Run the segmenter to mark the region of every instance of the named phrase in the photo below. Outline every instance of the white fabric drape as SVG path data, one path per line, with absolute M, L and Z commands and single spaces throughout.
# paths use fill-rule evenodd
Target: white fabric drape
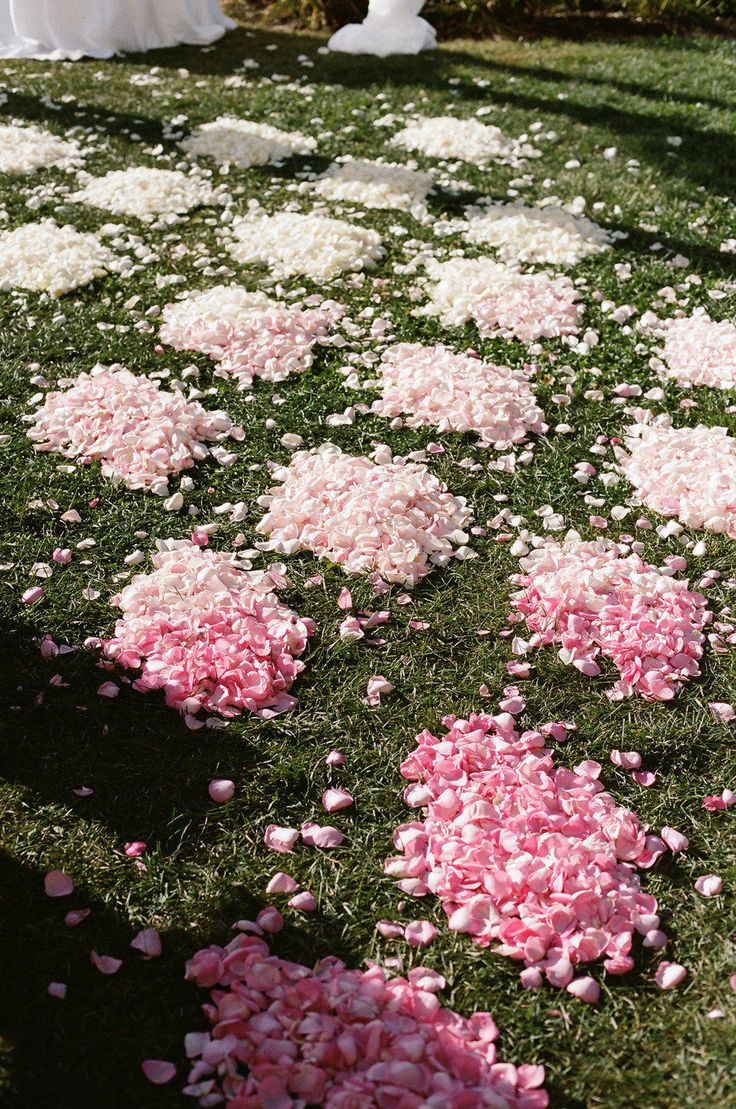
M 207 45 L 237 25 L 222 13 L 218 0 L 0 0 L 0 58 L 29 57 L 56 59 L 76 59 L 83 56 L 106 58 L 119 51 L 143 51 L 182 44 Z

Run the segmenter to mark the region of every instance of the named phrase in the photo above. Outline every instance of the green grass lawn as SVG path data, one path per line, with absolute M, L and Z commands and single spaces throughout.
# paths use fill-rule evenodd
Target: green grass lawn
M 183 963 L 199 946 L 228 939 L 230 925 L 266 904 L 265 884 L 281 862 L 263 845 L 263 827 L 320 818 L 320 795 L 330 781 L 352 789 L 357 806 L 336 818 L 348 842 L 333 854 L 300 848 L 285 867 L 319 898 L 316 914 L 291 914 L 273 950 L 308 963 L 333 952 L 357 967 L 365 958 L 400 956 L 407 968 L 423 962 L 447 976 L 444 1001 L 464 1014 L 490 1009 L 499 1024 L 502 1060 L 544 1063 L 553 1106 L 616 1109 L 735 1105 L 736 999 L 727 982 L 736 969 L 736 858 L 733 813 L 706 813 L 701 798 L 736 785 L 736 725 L 715 723 L 707 702 L 736 700 L 734 654 L 707 655 L 701 676 L 670 705 L 606 699 L 612 670 L 592 681 L 561 665 L 552 650 L 536 652 L 525 723 L 567 718 L 578 725 L 557 761 L 600 760 L 604 785 L 653 827 L 672 824 L 690 836 L 690 852 L 663 860 L 643 881 L 660 902 L 670 957 L 690 970 L 685 985 L 664 994 L 652 981 L 657 957 L 641 951 L 631 975 L 603 980 L 602 1002 L 592 1009 L 553 989 L 521 990 L 517 965 L 448 932 L 439 905 L 423 901 L 398 910 L 399 892 L 382 870 L 394 826 L 408 818 L 399 766 L 420 729 L 495 703 L 479 697 L 482 682 L 497 696 L 508 680 L 509 640 L 501 637 L 514 558 L 491 536 L 473 541 L 480 557 L 435 573 L 416 589 L 411 607 L 377 601 L 367 581 L 351 585 L 357 604 L 392 609 L 382 647 L 340 643 L 336 598 L 346 578 L 323 563 L 324 588 L 304 587 L 318 567 L 309 555 L 292 558 L 288 603 L 317 622 L 295 710 L 270 722 L 242 718 L 223 730 L 190 732 L 158 696 L 124 691 L 112 702 L 95 694 L 103 676 L 91 651 L 43 662 L 36 639 L 47 632 L 70 645 L 111 631 L 114 614 L 108 603 L 131 550 L 191 530 L 189 517 L 164 512 L 159 499 L 113 487 L 94 467 L 59 473 L 59 457 L 33 454 L 22 422 L 40 372 L 53 381 L 102 363 L 120 362 L 140 372 L 199 364 L 202 384 L 247 432 L 234 466 L 200 463 L 188 501 L 206 522 L 215 504 L 244 500 L 251 508 L 244 524 L 223 523 L 212 545 L 226 550 L 239 530 L 252 539 L 270 459 L 287 461 L 283 432 L 298 432 L 310 447 L 328 439 L 357 454 L 380 440 L 404 455 L 438 437 L 433 429 L 393 431 L 376 416 L 331 429 L 323 419 L 357 400 L 338 373 L 341 352 L 326 348 L 310 371 L 274 387 L 256 383 L 251 399 L 214 375 L 205 356 L 154 351 L 155 334 L 136 331 L 128 299 L 139 294 L 138 311 L 165 304 L 178 289 L 156 288 L 156 274 L 184 273 L 193 288 L 217 282 L 192 265 L 198 253 L 225 263 L 215 210 L 201 210 L 172 230 L 195 250 L 181 261 L 169 233 L 70 203 L 58 216 L 84 230 L 121 221 L 155 247 L 160 259 L 126 282 L 110 276 L 57 301 L 0 293 L 0 444 L 2 720 L 0 1103 L 21 1108 L 166 1109 L 183 1103 L 180 1080 L 157 1090 L 139 1072 L 144 1058 L 173 1059 L 184 1077 L 183 1033 L 203 1026 L 200 991 L 183 983 Z M 455 42 L 427 57 L 383 60 L 319 55 L 319 37 L 242 29 L 211 50 L 183 49 L 101 63 L 2 63 L 0 77 L 8 96 L 0 117 L 97 130 L 90 172 L 153 163 L 158 143 L 179 160 L 164 123 L 181 115 L 187 128 L 229 112 L 324 136 L 312 169 L 345 152 L 376 157 L 387 134 L 373 122 L 385 114 L 493 111 L 484 118 L 516 137 L 537 120 L 560 137 L 523 170 L 535 176 L 524 198 L 585 196 L 591 216 L 628 233 L 628 239 L 572 271 L 585 279 L 589 323 L 601 331 L 601 345 L 585 358 L 549 342 L 559 361 L 539 376 L 538 392 L 551 424 L 568 421 L 576 432 L 539 441 L 532 464 L 513 475 L 491 473 L 472 436 L 442 436 L 447 451 L 430 464 L 454 492 L 469 497 L 480 525 L 497 513 L 499 493 L 538 529 L 537 509 L 549 503 L 588 538 L 588 515 L 625 502 L 627 486 L 580 488 L 571 475 L 599 434 L 617 435 L 628 420 L 609 398 L 617 382 L 659 383 L 633 337 L 604 319 L 592 291 L 645 310 L 661 288 L 700 274 L 690 298 L 725 320 L 736 312 L 733 260 L 718 244 L 736 234 L 732 193 L 736 168 L 736 54 L 732 41 L 675 39 L 596 43 Z M 393 279 L 381 290 L 330 287 L 356 314 L 377 297 L 402 340 L 444 341 L 517 366 L 527 361 L 523 344 L 478 340 L 474 329 L 451 331 L 408 314 L 411 277 L 393 277 L 391 264 L 405 259 L 396 223 L 420 240 L 433 234 L 403 213 L 367 211 L 364 222 L 382 232 L 389 254 L 376 273 Z M 65 174 L 50 170 L 32 178 L 0 178 L 0 203 L 11 227 L 55 212 L 59 198 L 47 193 L 36 211 L 26 205 L 40 185 L 64 184 Z M 457 213 L 478 194 L 504 199 L 518 169 L 459 167 L 459 192 L 440 191 L 431 210 Z M 686 421 L 735 426 L 730 394 L 700 389 L 695 409 L 679 411 L 684 392 L 670 384 L 653 408 Z M 297 160 L 282 168 L 231 172 L 227 186 L 274 209 L 287 200 Z M 425 952 L 376 938 L 376 919 L 427 916 L 440 926 L 440 938 Z M 707 593 L 716 611 L 733 603 L 734 543 L 710 535 L 693 575 L 715 566 L 724 579 Z M 97 543 L 55 572 L 39 605 L 19 606 L 34 564 L 86 537 Z M 72 904 L 92 908 L 90 918 L 74 930 L 61 923 L 66 906 L 44 897 L 42 877 L 52 866 L 67 870 L 78 884 Z M 613 747 L 640 750 L 659 780 L 644 790 L 608 761 Z M 161 930 L 163 957 L 144 963 L 127 945 L 143 925 Z M 367 679 L 379 672 L 397 687 L 378 709 L 362 704 Z M 724 877 L 724 895 L 705 901 L 692 890 L 695 877 L 712 871 Z M 206 792 L 212 777 L 235 779 L 235 800 L 215 807 Z M 105 978 L 89 963 L 90 948 L 126 960 L 117 976 Z M 558 413 L 553 402 L 571 365 L 576 373 L 572 404 Z M 645 554 L 654 564 L 679 547 L 651 533 Z M 144 873 L 122 854 L 124 843 L 147 841 Z M 344 771 L 329 772 L 323 756 L 335 746 L 348 757 Z M 69 983 L 65 1002 L 46 997 L 50 979 Z M 237 279 L 255 289 L 262 274 L 233 266 Z M 153 67 L 161 81 L 139 87 L 130 78 Z M 634 277 L 620 284 L 613 262 L 631 262 Z M 83 524 L 67 526 L 58 517 L 75 506 Z M 408 619 L 429 620 L 429 631 L 411 633 Z M 484 463 L 479 473 L 457 465 L 467 457 Z M 583 502 L 586 490 L 605 500 L 599 509 Z M 669 265 L 677 253 L 691 260 L 686 270 Z M 227 86 L 234 71 L 248 79 L 245 87 Z M 71 791 L 82 785 L 95 791 L 82 800 Z

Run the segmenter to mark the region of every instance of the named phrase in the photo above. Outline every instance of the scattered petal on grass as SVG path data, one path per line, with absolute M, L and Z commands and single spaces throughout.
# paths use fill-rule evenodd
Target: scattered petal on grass
M 437 927 L 427 920 L 422 919 L 412 921 L 405 926 L 404 933 L 404 937 L 409 944 L 414 947 L 423 946 L 429 946 L 434 940 L 439 933 Z
M 209 796 L 215 803 L 223 803 L 229 801 L 234 797 L 236 787 L 233 781 L 225 779 L 214 779 L 209 783 L 208 790 Z
M 47 991 L 50 996 L 57 999 L 65 999 L 67 992 L 67 984 L 65 983 L 52 981 L 48 984 Z
M 266 888 L 266 893 L 270 896 L 274 894 L 280 894 L 291 893 L 295 891 L 299 888 L 298 882 L 291 876 L 283 872 L 277 872 L 269 881 Z
M 110 956 L 100 955 L 93 950 L 90 955 L 91 962 L 103 975 L 115 975 L 122 965 L 122 960 Z
M 321 826 L 311 822 L 305 822 L 301 828 L 301 836 L 304 843 L 310 846 L 315 846 L 324 849 L 331 849 L 340 846 L 344 840 L 344 834 L 332 826 Z
M 155 1085 L 162 1085 L 167 1083 L 173 1079 L 177 1072 L 176 1066 L 172 1062 L 161 1060 L 150 1059 L 145 1061 L 141 1064 L 141 1068 L 148 1081 Z
M 685 967 L 679 964 L 663 961 L 657 968 L 654 978 L 658 986 L 663 990 L 668 990 L 676 987 L 682 983 L 686 977 L 688 972 Z
M 708 706 L 715 720 L 721 723 L 729 722 L 736 719 L 736 711 L 731 703 L 711 702 Z
M 74 882 L 68 875 L 59 870 L 52 870 L 45 875 L 44 882 L 45 893 L 52 898 L 67 896 L 73 892 L 74 888 Z
M 345 756 L 339 751 L 334 750 L 329 752 L 325 759 L 325 763 L 329 766 L 343 766 L 345 763 Z
M 274 934 L 282 930 L 284 926 L 284 920 L 280 912 L 274 906 L 268 906 L 259 912 L 256 918 L 256 922 L 261 929 L 267 933 Z
M 596 1004 L 600 997 L 600 987 L 594 978 L 584 977 L 573 979 L 566 987 L 567 992 L 582 1001 L 588 1004 Z
M 67 912 L 64 918 L 64 922 L 67 927 L 75 927 L 81 923 L 90 915 L 91 911 L 90 909 L 78 909 Z
M 703 897 L 708 898 L 716 896 L 722 892 L 723 888 L 723 882 L 719 875 L 709 874 L 703 875 L 697 878 L 694 884 L 695 890 Z
M 670 850 L 674 853 L 688 850 L 689 845 L 689 840 L 684 834 L 673 828 L 665 825 L 661 830 L 660 834 L 662 839 Z
M 313 894 L 308 891 L 303 891 L 293 896 L 288 902 L 288 905 L 296 910 L 310 912 L 315 910 L 317 906 L 316 900 Z
M 352 806 L 354 802 L 352 795 L 348 792 L 340 789 L 330 788 L 323 793 L 322 798 L 322 804 L 325 810 L 329 813 L 333 813 Z
M 147 848 L 147 844 L 143 841 L 132 841 L 124 844 L 124 852 L 127 857 L 132 858 L 136 858 L 144 854 Z
M 280 853 L 288 853 L 292 851 L 298 839 L 300 834 L 298 829 L 269 824 L 264 832 L 264 841 L 269 848 Z
M 149 958 L 157 957 L 162 953 L 162 945 L 159 933 L 155 928 L 147 928 L 140 931 L 131 942 L 130 946 L 144 955 Z

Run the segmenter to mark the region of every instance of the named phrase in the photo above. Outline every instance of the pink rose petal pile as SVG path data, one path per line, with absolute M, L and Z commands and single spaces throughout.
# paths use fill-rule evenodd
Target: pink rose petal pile
M 467 1019 L 441 1006 L 436 994 L 446 983 L 438 973 L 418 966 L 404 978 L 389 979 L 375 964 L 365 971 L 351 970 L 333 956 L 321 960 L 314 969 L 270 955 L 267 944 L 257 936 L 240 934 L 224 948 L 215 945 L 197 952 L 187 965 L 186 979 L 211 991 L 211 1001 L 202 1006 L 213 1031 L 190 1033 L 186 1038 L 187 1053 L 193 1064 L 185 1092 L 205 1107 L 224 1104 L 235 1109 L 284 1109 L 315 1104 L 327 1109 L 355 1109 L 372 1106 L 401 1109 L 543 1109 L 548 1103 L 542 1066 L 499 1063 L 494 1043 L 499 1031 L 489 1013 L 477 1012 Z
M 269 510 L 257 527 L 271 539 L 260 547 L 289 555 L 304 548 L 343 567 L 347 573 L 360 574 L 376 571 L 388 581 L 413 586 L 436 566 L 444 565 L 453 557 L 468 557 L 468 534 L 463 530 L 472 517 L 464 498 L 455 496 L 423 465 L 391 461 L 387 450 L 379 455 L 387 461 L 376 462 L 369 458 L 350 456 L 329 442 L 314 450 L 297 452 L 288 467 L 274 473 L 282 483 L 258 501 Z
M 648 700 L 671 700 L 685 681 L 700 674 L 698 663 L 703 654 L 704 628 L 713 618 L 702 595 L 689 590 L 687 580 L 679 580 L 652 567 L 635 554 L 624 556 L 617 544 L 609 540 L 585 541 L 571 531 L 562 543 L 549 539 L 519 562 L 523 572 L 510 579 L 521 587 L 511 598 L 517 621 L 523 619 L 533 634 L 527 644 L 517 644 L 518 653 L 548 644 L 559 644 L 559 659 L 591 677 L 601 672 L 595 659 L 600 655 L 612 661 L 622 676 L 611 691 L 615 699 L 636 693 Z
M 541 272 L 523 273 L 521 269 L 485 258 L 453 258 L 446 262 L 429 261 L 428 266 L 430 304 L 419 313 L 439 316 L 444 326 L 457 327 L 471 320 L 476 323 L 482 336 L 488 338 L 516 338 L 524 342 L 577 335 L 585 311 L 577 289 L 569 277 Z
M 497 940 L 500 953 L 522 961 L 538 974 L 524 977 L 525 984 L 539 985 L 542 971 L 553 985 L 564 988 L 571 983 L 575 966 L 602 958 L 609 973 L 624 973 L 634 965 L 630 953 L 635 931 L 645 936 L 658 929 L 657 902 L 642 890 L 635 867 L 650 867 L 666 848 L 662 839 L 647 835 L 634 812 L 618 806 L 597 780 L 601 765 L 586 761 L 573 770 L 556 766 L 541 731 L 519 732 L 513 714 L 505 710 L 496 715 L 472 715 L 468 721 L 446 716 L 447 733 L 438 738 L 426 730 L 417 737 L 417 749 L 402 763 L 401 772 L 414 783 L 404 793 L 411 807 L 426 807 L 425 819 L 397 827 L 393 842 L 401 854 L 386 861 L 386 872 L 401 879 L 400 887 L 412 896 L 438 895 L 454 931 L 466 933 L 483 948 Z M 565 725 L 545 725 L 543 732 L 564 737 Z
M 662 353 L 668 376 L 685 385 L 704 385 L 724 389 L 733 389 L 736 385 L 736 324 L 728 321 L 715 322 L 702 312 L 692 316 L 668 320 L 665 324 L 665 340 Z
M 123 611 L 112 638 L 103 643 L 105 655 L 125 668 L 142 670 L 132 687 L 142 692 L 162 688 L 168 705 L 191 718 L 201 709 L 231 718 L 246 710 L 261 716 L 272 716 L 293 706 L 296 700 L 287 692 L 305 665 L 300 660 L 315 625 L 278 601 L 269 573 L 241 571 L 230 556 L 204 549 L 188 541 L 159 541 L 152 574 L 138 574 L 112 602 Z
M 627 479 L 635 488 L 638 501 L 657 513 L 676 517 L 685 525 L 727 535 L 736 539 L 736 439 L 729 435 L 725 427 L 673 428 L 670 416 L 661 416 L 650 423 L 642 422 L 626 429 L 625 450 L 617 450 L 618 462 Z
M 217 288 L 169 306 L 164 311 L 164 323 L 160 332 L 161 340 L 179 350 L 199 351 L 207 354 L 236 379 L 240 388 L 249 388 L 256 376 L 272 382 L 282 381 L 292 373 L 300 373 L 312 366 L 315 344 L 325 339 L 331 326 L 343 313 L 342 306 L 327 301 L 318 309 L 305 310 L 270 300 L 261 294 L 249 294 L 235 286 L 223 287 L 223 312 L 220 317 L 211 300 Z
M 524 440 L 530 431 L 541 435 L 548 430 L 525 371 L 483 362 L 478 358 L 455 353 L 443 345 L 399 344 L 387 350 L 379 367 L 382 398 L 373 404 L 373 410 L 384 416 L 391 417 L 408 413 L 406 423 L 408 427 L 433 426 L 442 431 L 479 432 L 481 442 L 502 449 Z
M 189 469 L 209 454 L 205 441 L 220 441 L 236 430 L 227 414 L 221 411 L 208 412 L 197 402 L 187 401 L 183 393 L 163 390 L 158 382 L 116 365 L 109 367 L 97 366 L 90 373 L 84 372 L 60 389 L 48 393 L 33 417 L 28 434 L 36 451 L 53 451 L 84 464 L 99 460 L 104 476 L 123 482 L 127 488 L 149 490 L 159 495 L 168 493 L 168 476 Z

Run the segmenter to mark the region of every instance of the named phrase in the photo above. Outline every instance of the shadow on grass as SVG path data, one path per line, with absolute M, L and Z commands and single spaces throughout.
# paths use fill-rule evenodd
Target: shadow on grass
M 213 943 L 225 944 L 234 936 L 228 925 L 236 919 L 255 916 L 264 904 L 242 889 L 222 905 L 222 925 L 206 937 L 181 930 L 161 931 L 163 955 L 147 961 L 129 946 L 136 930 L 102 899 L 86 896 L 83 882 L 71 896 L 52 900 L 44 894 L 44 869 L 23 864 L 0 851 L 0 931 L 3 936 L 3 987 L 0 993 L 0 1101 L 5 1109 L 103 1109 L 171 1109 L 184 1103 L 181 1094 L 188 1068 L 183 1049 L 184 1034 L 209 1027 L 200 1009 L 208 992 L 184 982 L 184 965 L 198 948 Z M 273 952 L 312 963 L 337 948 L 324 945 L 315 953 L 315 940 L 290 924 L 272 943 Z M 151 1087 L 139 1070 L 143 1059 L 171 1059 L 179 1069 L 176 1079 L 164 1089 Z M 91 964 L 90 951 L 124 960 L 117 974 L 106 977 Z M 90 908 L 90 916 L 75 928 L 66 927 L 62 920 L 70 908 Z M 46 989 L 51 981 L 67 984 L 67 996 L 62 1000 L 50 997 Z

